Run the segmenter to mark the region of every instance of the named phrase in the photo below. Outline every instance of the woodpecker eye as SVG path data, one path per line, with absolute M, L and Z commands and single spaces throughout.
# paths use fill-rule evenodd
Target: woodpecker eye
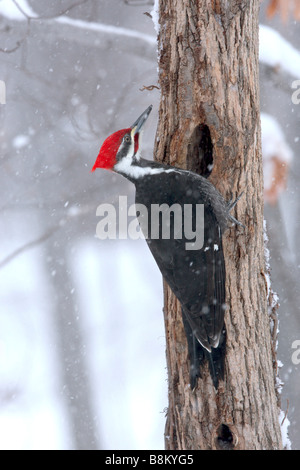
M 131 139 L 129 135 L 125 135 L 124 140 L 124 142 L 128 143 L 132 140 Z

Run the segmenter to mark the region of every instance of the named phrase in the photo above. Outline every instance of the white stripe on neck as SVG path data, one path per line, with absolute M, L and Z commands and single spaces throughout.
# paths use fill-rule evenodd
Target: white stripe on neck
M 143 167 L 135 165 L 132 165 L 132 157 L 125 157 L 114 166 L 114 170 L 126 176 L 136 179 L 148 175 L 154 175 L 159 174 L 164 172 L 167 173 L 175 171 L 175 169 L 169 169 L 167 170 L 163 168 L 159 168 Z

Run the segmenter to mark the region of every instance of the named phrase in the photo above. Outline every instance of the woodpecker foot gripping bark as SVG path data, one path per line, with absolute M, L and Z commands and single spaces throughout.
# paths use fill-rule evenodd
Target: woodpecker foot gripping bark
M 232 203 L 233 197 L 228 201 L 227 206 L 228 213 L 234 208 L 243 195 L 244 194 L 244 190 Z M 234 223 L 234 224 L 242 227 L 245 228 L 245 227 L 243 224 L 230 214 L 229 215 L 229 217 L 230 221 Z

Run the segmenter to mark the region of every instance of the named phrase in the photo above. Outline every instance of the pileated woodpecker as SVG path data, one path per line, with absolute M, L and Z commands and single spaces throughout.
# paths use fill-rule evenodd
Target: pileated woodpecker
M 231 223 L 242 225 L 229 213 L 238 200 L 227 203 L 219 192 L 207 179 L 193 172 L 141 158 L 140 153 L 140 137 L 142 129 L 153 107 L 149 106 L 134 123 L 131 127 L 115 132 L 104 141 L 92 170 L 99 168 L 111 170 L 122 175 L 135 184 L 137 209 L 141 203 L 150 214 L 153 206 L 174 208 L 174 204 L 183 210 L 188 206 L 193 210 L 189 212 L 194 233 L 197 220 L 196 207 L 202 206 L 204 210 L 204 220 L 202 242 L 191 245 L 191 235 L 187 236 L 184 228 L 185 218 L 181 218 L 182 225 L 176 227 L 174 212 L 169 211 L 169 238 L 163 235 L 162 218 L 158 219 L 159 227 L 154 227 L 150 217 L 144 223 L 140 217 L 139 221 L 149 247 L 164 278 L 181 304 L 183 321 L 188 343 L 190 362 L 190 382 L 193 390 L 197 382 L 197 377 L 201 377 L 200 366 L 204 359 L 208 359 L 211 376 L 216 390 L 220 379 L 224 379 L 224 363 L 226 336 L 224 322 L 225 306 L 225 266 L 222 245 L 222 234 Z M 174 233 L 179 227 L 180 237 Z M 138 218 L 142 214 L 137 210 Z

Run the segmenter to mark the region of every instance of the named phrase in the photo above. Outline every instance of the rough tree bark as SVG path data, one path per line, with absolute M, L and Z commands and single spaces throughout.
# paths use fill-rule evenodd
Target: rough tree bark
M 169 288 L 165 285 L 165 319 L 169 384 L 169 406 L 165 433 L 167 449 L 282 449 L 282 441 L 278 416 L 279 408 L 275 385 L 276 366 L 267 301 L 266 274 L 263 233 L 263 194 L 258 77 L 258 26 L 259 0 L 159 0 L 159 77 L 161 96 L 155 153 L 156 159 L 196 171 L 209 177 L 227 200 L 245 191 L 237 206 L 235 215 L 246 227 L 235 227 L 227 231 L 224 237 L 224 248 L 226 267 L 226 293 L 228 309 L 226 313 L 227 347 L 225 365 L 225 379 L 215 392 L 207 367 L 194 393 L 189 386 L 189 366 L 187 354 L 187 345 L 182 323 L 180 306 Z

